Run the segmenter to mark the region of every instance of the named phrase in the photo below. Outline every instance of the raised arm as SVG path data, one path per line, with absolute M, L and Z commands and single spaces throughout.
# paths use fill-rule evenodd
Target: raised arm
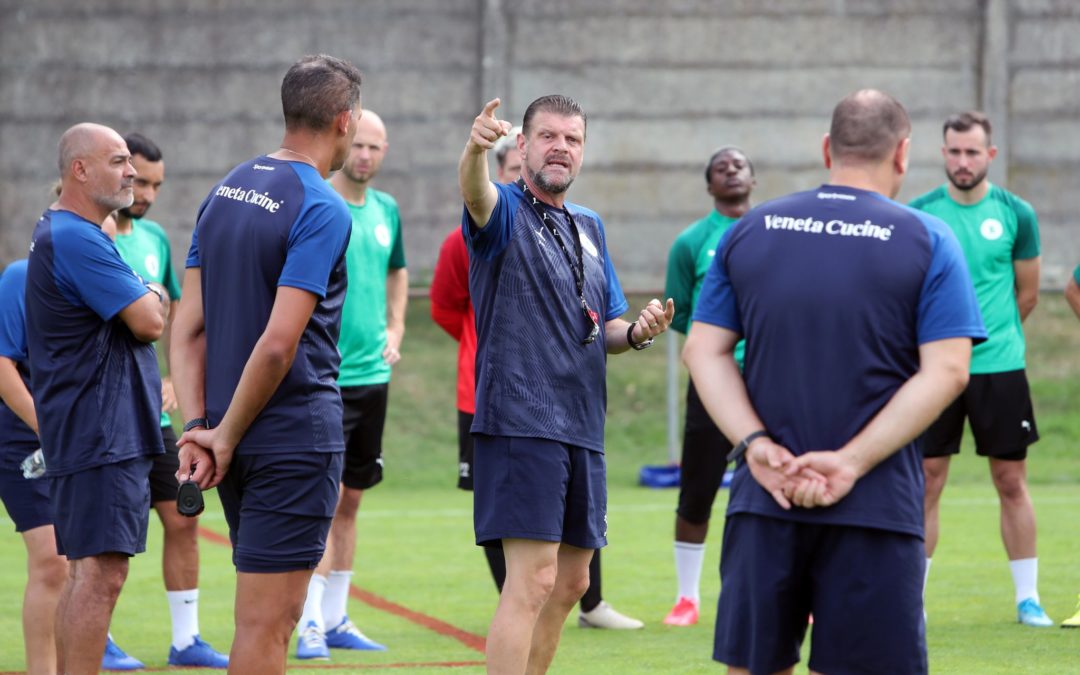
M 496 98 L 486 104 L 480 114 L 475 118 L 469 139 L 459 162 L 459 184 L 466 208 L 477 227 L 483 228 L 488 222 L 497 202 L 497 192 L 489 177 L 487 151 L 493 148 L 499 138 L 508 134 L 512 127 L 509 122 L 496 119 L 494 110 L 500 105 L 500 99 Z

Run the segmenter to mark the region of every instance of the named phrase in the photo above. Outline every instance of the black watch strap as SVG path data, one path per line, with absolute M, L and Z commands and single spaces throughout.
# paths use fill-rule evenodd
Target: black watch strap
M 639 343 L 634 342 L 632 334 L 634 327 L 637 325 L 636 322 L 631 322 L 628 327 L 627 334 L 627 341 L 629 346 L 633 349 L 639 351 L 643 350 L 653 345 L 654 339 L 650 338 Z
M 742 458 L 750 444 L 755 440 L 761 437 L 768 437 L 768 432 L 764 430 L 758 430 L 748 435 L 734 447 L 727 457 L 727 462 L 737 461 Z
M 183 426 L 182 431 L 186 432 L 199 427 L 209 428 L 208 418 L 204 417 L 199 417 L 188 421 Z

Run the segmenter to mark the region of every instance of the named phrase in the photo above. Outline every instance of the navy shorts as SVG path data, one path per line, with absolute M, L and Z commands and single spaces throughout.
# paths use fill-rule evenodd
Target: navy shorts
M 55 511 L 55 530 L 58 553 L 72 560 L 108 553 L 119 553 L 131 556 L 145 551 L 150 503 L 150 497 L 148 477 L 153 461 L 152 457 L 144 456 L 88 469 L 53 478 L 52 493 Z
M 862 673 L 894 673 L 919 674 L 928 672 L 922 593 L 925 553 L 923 541 L 917 536 L 867 528 L 800 523 L 750 514 L 737 514 L 727 517 L 721 553 L 721 588 L 714 641 L 714 659 L 733 667 L 747 668 L 754 674 L 774 673 L 797 664 L 810 613 L 814 618 L 809 663 L 810 670 L 835 675 Z
M 964 391 L 939 417 L 926 432 L 924 439 L 924 457 L 941 457 L 959 453 L 961 444 L 965 417 L 969 421 L 978 455 L 999 459 L 1019 461 L 1026 459 L 1028 446 L 1036 442 L 1039 438 L 1034 416 L 1028 381 L 1024 370 L 971 375 L 969 383 Z
M 304 453 L 235 455 L 218 491 L 228 525 L 233 549 L 233 562 L 238 572 L 277 573 L 316 568 L 325 550 L 327 536 L 337 503 L 342 469 L 343 453 Z
M 0 498 L 9 516 L 15 524 L 15 531 L 20 533 L 54 523 L 54 515 L 50 495 L 51 479 L 44 478 L 30 479 L 24 478 L 20 464 L 28 456 L 37 450 L 38 444 L 13 444 L 0 447 Z
M 149 479 L 150 483 L 151 503 L 155 504 L 165 501 L 176 501 L 179 485 L 176 475 L 179 465 L 177 438 L 171 425 L 160 429 L 165 450 L 164 454 L 155 455 Z
M 552 440 L 535 438 L 474 435 L 474 526 L 477 545 L 492 544 L 505 538 L 515 538 L 564 543 L 584 549 L 597 549 L 606 545 L 606 467 L 604 454 Z
M 343 427 L 345 443 L 345 462 L 341 481 L 348 488 L 363 490 L 372 488 L 383 480 L 382 440 L 388 403 L 388 383 L 341 388 L 343 407 Z
M 717 492 L 720 488 L 727 463 L 727 456 L 733 446 L 719 430 L 704 407 L 691 380 L 688 387 L 686 399 L 686 417 L 680 471 L 679 499 L 677 513 L 683 520 L 696 525 L 708 523 Z
M 464 490 L 473 491 L 474 440 L 471 431 L 474 414 L 458 410 L 458 435 L 459 455 L 457 488 Z

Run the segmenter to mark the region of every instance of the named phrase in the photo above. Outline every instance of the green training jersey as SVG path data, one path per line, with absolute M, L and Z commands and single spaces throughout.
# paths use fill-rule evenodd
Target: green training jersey
M 714 209 L 704 218 L 692 224 L 678 235 L 670 250 L 666 275 L 665 296 L 674 299 L 675 313 L 671 325 L 673 329 L 684 334 L 688 332 L 702 283 L 713 261 L 718 243 L 722 236 L 738 219 L 726 216 Z M 744 342 L 740 341 L 736 347 L 735 356 L 741 368 L 745 347 Z
M 995 373 L 1023 369 L 1025 365 L 1025 343 L 1015 292 L 1014 261 L 1032 259 L 1040 255 L 1040 244 L 1036 214 L 1030 203 L 993 184 L 986 197 L 974 205 L 960 205 L 949 196 L 948 187 L 944 185 L 910 202 L 911 206 L 936 216 L 948 224 L 957 237 L 965 255 L 989 339 L 973 348 L 971 370 L 973 374 Z
M 123 260 L 146 281 L 158 283 L 166 289 L 172 301 L 180 300 L 181 290 L 171 260 L 171 248 L 167 235 L 161 226 L 153 221 L 142 219 L 133 219 L 131 232 L 124 234 L 117 233 L 115 243 Z M 160 423 L 163 428 L 171 425 L 170 415 L 162 410 Z
M 1078 265 L 1074 270 L 1073 277 L 1078 286 L 1080 286 L 1080 265 Z
M 398 207 L 393 197 L 386 193 L 368 188 L 363 206 L 348 203 L 352 219 L 352 232 L 346 255 L 348 282 L 342 313 L 342 323 L 338 346 L 342 358 L 338 382 L 342 386 L 357 386 L 390 382 L 391 369 L 382 356 L 387 340 L 387 273 L 406 266 Z

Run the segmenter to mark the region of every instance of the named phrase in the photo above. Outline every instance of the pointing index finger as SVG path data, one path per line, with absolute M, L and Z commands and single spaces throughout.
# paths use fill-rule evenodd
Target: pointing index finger
M 488 102 L 484 107 L 482 113 L 494 119 L 495 117 L 494 111 L 498 108 L 501 102 L 500 98 L 495 98 Z

